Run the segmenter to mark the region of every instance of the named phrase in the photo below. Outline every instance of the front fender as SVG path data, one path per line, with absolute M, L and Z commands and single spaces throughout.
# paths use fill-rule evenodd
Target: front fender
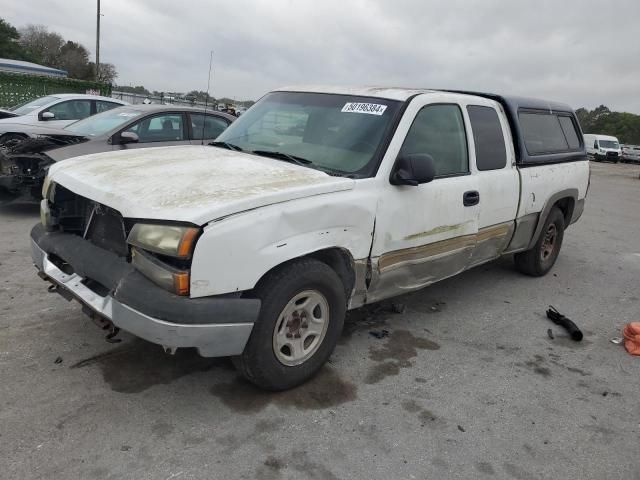
M 337 247 L 348 251 L 354 260 L 367 258 L 371 245 L 376 206 L 375 197 L 369 192 L 347 191 L 315 196 L 260 208 L 230 216 L 207 225 L 195 248 L 191 272 L 191 297 L 198 297 L 222 294 L 252 289 L 266 272 L 287 261 L 324 249 Z

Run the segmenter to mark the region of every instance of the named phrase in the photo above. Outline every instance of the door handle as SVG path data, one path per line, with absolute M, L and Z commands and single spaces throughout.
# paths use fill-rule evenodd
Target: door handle
M 473 206 L 479 204 L 480 200 L 480 196 L 478 191 L 468 191 L 463 194 L 463 205 L 466 206 Z

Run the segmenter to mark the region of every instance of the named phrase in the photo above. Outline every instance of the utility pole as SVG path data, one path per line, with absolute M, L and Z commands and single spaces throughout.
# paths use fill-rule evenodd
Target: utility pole
M 95 66 L 96 82 L 99 78 L 100 64 L 100 21 L 101 13 L 100 4 L 100 0 L 97 0 L 97 16 L 96 39 L 96 57 Z

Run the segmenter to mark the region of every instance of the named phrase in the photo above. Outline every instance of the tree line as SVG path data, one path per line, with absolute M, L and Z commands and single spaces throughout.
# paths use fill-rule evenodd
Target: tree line
M 66 40 L 58 33 L 49 31 L 45 25 L 27 25 L 19 30 L 0 17 L 0 58 L 28 61 L 49 67 L 65 70 L 69 78 L 84 80 L 96 80 L 103 83 L 113 83 L 117 75 L 115 65 L 108 63 L 101 63 L 97 78 L 95 64 L 89 60 L 89 51 L 82 44 L 70 40 Z
M 607 106 L 602 105 L 590 111 L 584 108 L 579 108 L 576 113 L 584 133 L 595 134 L 601 134 L 615 136 L 623 144 L 640 145 L 640 115 L 624 112 L 612 112 Z

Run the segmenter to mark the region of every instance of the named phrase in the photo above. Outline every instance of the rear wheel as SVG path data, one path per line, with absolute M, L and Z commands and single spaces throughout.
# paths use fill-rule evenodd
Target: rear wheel
M 555 263 L 559 254 L 563 240 L 565 225 L 564 215 L 558 207 L 553 207 L 548 216 L 538 239 L 533 248 L 527 251 L 518 253 L 514 256 L 516 268 L 523 273 L 532 276 L 542 276 L 549 272 Z
M 262 302 L 260 313 L 244 351 L 241 355 L 233 359 L 238 370 L 251 382 L 262 388 L 270 390 L 283 390 L 295 387 L 315 375 L 332 353 L 342 331 L 346 309 L 346 295 L 341 279 L 328 265 L 314 259 L 301 259 L 293 262 L 267 275 L 255 290 L 255 294 Z

